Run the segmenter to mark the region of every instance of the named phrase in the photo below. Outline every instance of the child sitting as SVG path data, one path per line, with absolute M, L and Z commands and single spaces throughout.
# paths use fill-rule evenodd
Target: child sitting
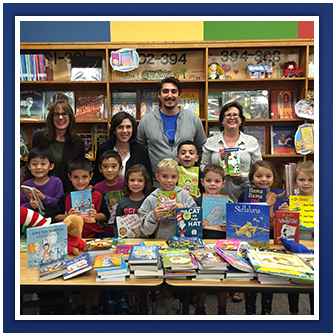
M 45 213 L 41 214 L 46 217 L 50 217 L 55 209 L 59 199 L 64 192 L 61 180 L 57 177 L 49 176 L 50 171 L 52 171 L 54 167 L 54 157 L 52 152 L 50 149 L 39 147 L 35 147 L 30 152 L 28 156 L 28 168 L 34 177 L 24 182 L 23 185 L 34 188 L 45 209 Z M 21 188 L 20 199 L 20 206 L 37 211 L 38 207 L 38 201 L 33 198 L 27 199 L 27 198 L 23 190 Z

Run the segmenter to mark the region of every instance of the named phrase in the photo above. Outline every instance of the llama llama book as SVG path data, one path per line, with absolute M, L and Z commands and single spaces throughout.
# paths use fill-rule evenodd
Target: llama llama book
M 267 190 L 266 188 L 261 188 L 245 186 L 244 198 L 244 202 L 247 203 L 255 203 L 266 202 L 266 198 Z
M 71 197 L 71 207 L 79 211 L 81 217 L 89 217 L 88 212 L 92 207 L 92 202 L 91 189 L 88 190 L 74 191 L 70 193 Z
M 202 207 L 186 207 L 184 208 L 179 208 L 175 210 L 176 217 L 175 220 L 176 236 L 181 237 L 199 237 L 201 240 L 203 236 L 202 219 Z
M 241 172 L 241 166 L 240 161 L 239 148 L 225 148 L 219 150 L 220 154 L 220 164 L 224 170 L 226 176 L 227 175 L 236 174 L 240 174 Z
M 159 221 L 164 221 L 173 220 L 175 219 L 175 215 L 174 213 L 170 213 L 169 210 L 174 203 L 177 203 L 177 192 L 175 191 L 163 191 L 159 190 L 157 193 L 158 202 L 158 206 L 163 206 L 167 211 L 167 213 L 163 216 L 159 218 Z

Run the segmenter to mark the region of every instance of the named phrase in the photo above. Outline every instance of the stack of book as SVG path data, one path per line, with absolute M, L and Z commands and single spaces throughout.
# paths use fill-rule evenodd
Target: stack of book
M 252 270 L 250 272 L 242 271 L 230 266 L 226 272 L 225 275 L 225 280 L 240 281 L 248 281 L 253 279 L 256 277 L 256 273 Z
M 87 252 L 82 254 L 81 254 L 65 261 L 66 265 L 66 272 L 67 273 L 63 274 L 63 279 L 66 280 L 91 270 L 93 268 L 92 265 L 89 254 Z
M 115 250 L 112 245 L 112 241 L 109 239 L 104 239 L 102 240 L 95 240 L 90 242 L 89 244 L 89 248 L 88 253 L 90 257 L 91 263 L 94 264 L 97 255 L 108 254 L 114 253 L 116 251 Z
M 194 258 L 190 254 L 188 250 L 169 250 L 162 253 L 162 259 L 164 270 L 164 274 L 165 278 L 184 279 L 190 277 L 194 277 L 197 273 L 198 265 Z

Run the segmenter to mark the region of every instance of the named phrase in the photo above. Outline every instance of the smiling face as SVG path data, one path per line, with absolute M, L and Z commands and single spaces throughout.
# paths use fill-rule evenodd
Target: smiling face
M 155 176 L 159 183 L 160 183 L 160 187 L 162 191 L 172 191 L 176 185 L 177 184 L 179 173 L 178 175 L 178 170 L 173 168 L 161 168 Z
M 183 167 L 188 168 L 194 166 L 195 164 L 198 160 L 199 156 L 197 155 L 197 151 L 194 145 L 187 144 L 189 145 L 182 145 L 177 156 L 177 160 Z
M 107 159 L 104 159 L 99 167 L 99 170 L 102 174 L 107 182 L 114 182 L 115 179 L 117 179 L 118 175 L 122 170 L 122 166 L 120 166 L 117 160 L 117 159 L 111 157 Z
M 172 83 L 164 83 L 162 89 L 158 92 L 158 96 L 160 100 L 163 107 L 169 110 L 171 110 L 177 106 L 180 95 L 177 87 Z
M 132 123 L 129 118 L 124 118 L 121 123 L 117 126 L 115 130 L 116 138 L 116 142 L 123 143 L 129 142 L 133 132 Z
M 145 179 L 143 175 L 139 172 L 134 172 L 129 175 L 128 182 L 128 187 L 133 194 L 138 194 L 143 193 L 143 192 L 145 185 Z
M 265 188 L 268 190 L 271 188 L 274 182 L 274 176 L 272 170 L 264 167 L 261 167 L 257 168 L 253 176 L 252 181 L 253 185 L 259 188 Z
M 239 110 L 235 107 L 231 107 L 225 112 L 222 123 L 224 130 L 233 129 L 237 129 L 238 132 L 239 128 L 239 127 L 242 122 L 242 120 L 239 115 Z
M 73 170 L 69 175 L 68 173 L 69 178 L 72 183 L 73 186 L 76 191 L 86 190 L 88 187 L 93 174 L 92 172 L 90 175 L 89 171 L 83 170 L 85 169 L 76 169 L 78 170 Z
M 54 168 L 54 164 L 53 163 L 51 164 L 49 160 L 47 158 L 43 158 L 37 157 L 30 160 L 30 163 L 28 163 L 28 167 L 30 170 L 32 174 L 36 179 L 40 179 L 48 175 L 48 172 Z
M 302 172 L 299 172 L 297 176 L 296 181 L 297 186 L 300 191 L 300 195 L 307 196 L 313 196 L 314 194 L 314 178 L 301 171 Z
M 206 193 L 211 194 L 219 194 L 221 189 L 225 186 L 226 181 L 223 181 L 223 179 L 221 175 L 212 171 L 209 171 L 201 180 L 201 182 L 204 188 Z
M 66 130 L 68 126 L 70 121 L 69 114 L 64 111 L 63 107 L 59 104 L 57 104 L 54 109 L 53 114 L 53 122 L 56 129 L 60 131 L 65 130 Z

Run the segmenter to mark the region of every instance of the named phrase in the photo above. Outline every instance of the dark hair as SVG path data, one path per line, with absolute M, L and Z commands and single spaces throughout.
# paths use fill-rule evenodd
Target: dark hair
M 179 154 L 179 152 L 182 146 L 185 145 L 193 145 L 195 148 L 197 153 L 197 149 L 196 146 L 194 142 L 190 140 L 184 140 L 186 141 L 182 141 L 178 146 L 177 150 L 177 154 Z
M 101 166 L 104 159 L 105 160 L 111 158 L 115 158 L 117 161 L 120 168 L 122 165 L 122 160 L 118 152 L 117 152 L 113 150 L 106 150 L 101 156 L 99 160 L 99 166 Z
M 29 164 L 31 160 L 35 158 L 48 159 L 50 163 L 50 164 L 55 163 L 55 160 L 53 152 L 50 149 L 42 147 L 35 147 L 29 152 L 28 157 L 28 164 Z
M 71 176 L 71 173 L 75 170 L 83 170 L 88 171 L 91 175 L 92 169 L 92 164 L 90 160 L 86 158 L 80 157 L 79 157 L 69 161 L 68 166 L 68 172 Z
M 131 143 L 135 142 L 136 141 L 137 133 L 137 125 L 136 121 L 132 115 L 126 112 L 119 112 L 113 116 L 111 120 L 110 129 L 109 141 L 114 145 L 116 144 L 116 136 L 115 131 L 117 127 L 121 124 L 124 119 L 128 119 L 131 121 L 132 125 L 132 135 L 129 141 Z
M 177 78 L 173 77 L 167 77 L 160 81 L 158 85 L 158 89 L 159 93 L 161 91 L 164 84 L 167 83 L 171 83 L 177 87 L 179 95 L 180 95 L 182 90 L 182 86 L 180 82 Z
M 126 171 L 123 186 L 123 193 L 126 195 L 130 195 L 131 191 L 128 186 L 128 181 L 131 173 L 140 173 L 144 176 L 145 182 L 145 184 L 143 192 L 145 196 L 148 196 L 152 191 L 153 190 L 152 183 L 150 176 L 146 168 L 141 164 L 137 164 L 131 167 Z
M 274 167 L 270 162 L 262 160 L 261 160 L 252 164 L 249 171 L 249 175 L 248 175 L 250 183 L 253 185 L 253 177 L 257 169 L 260 167 L 264 168 L 269 169 L 272 171 L 273 175 L 273 186 L 275 182 L 279 180 L 279 176 L 276 171 Z
M 231 107 L 234 107 L 238 109 L 239 111 L 239 117 L 241 118 L 242 122 L 239 127 L 239 130 L 243 132 L 243 126 L 245 122 L 245 118 L 243 114 L 243 108 L 238 102 L 234 101 L 229 103 L 224 104 L 222 108 L 219 116 L 219 120 L 218 124 L 220 131 L 224 131 L 224 127 L 222 123 L 223 121 L 225 112 Z
M 75 130 L 76 125 L 75 116 L 71 106 L 69 105 L 68 101 L 64 100 L 59 100 L 50 106 L 50 107 L 46 122 L 46 128 L 43 132 L 43 136 L 49 141 L 51 142 L 55 141 L 56 137 L 56 128 L 53 121 L 54 111 L 56 106 L 59 105 L 63 108 L 64 112 L 69 116 L 69 124 L 67 128 L 66 135 L 65 133 L 66 140 L 74 143 L 77 139 L 77 134 Z
M 224 170 L 220 165 L 212 163 L 206 165 L 204 169 L 203 168 L 202 178 L 204 179 L 207 173 L 212 172 L 219 174 L 222 178 L 224 182 L 225 180 L 225 175 Z

